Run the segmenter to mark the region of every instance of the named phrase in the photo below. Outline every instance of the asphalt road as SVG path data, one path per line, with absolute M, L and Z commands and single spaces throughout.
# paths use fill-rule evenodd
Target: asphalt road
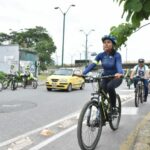
M 10 89 L 0 92 L 0 144 L 0 149 L 19 150 L 19 149 L 28 150 L 28 149 L 35 150 L 41 149 L 46 150 L 76 150 L 80 149 L 77 142 L 76 131 L 77 115 L 83 106 L 90 98 L 90 94 L 93 90 L 92 89 L 91 84 L 87 84 L 85 90 L 76 90 L 69 93 L 62 91 L 55 91 L 47 92 L 45 87 L 41 86 L 35 90 L 29 87 L 26 89 L 19 88 L 17 91 L 11 91 Z M 102 135 L 99 143 L 96 149 L 109 150 L 118 150 L 122 143 L 132 131 L 138 123 L 145 115 L 148 111 L 149 113 L 150 102 L 144 104 L 138 109 L 135 108 L 133 98 L 132 100 L 133 88 L 128 90 L 124 83 L 117 91 L 121 96 L 127 100 L 123 102 L 123 112 L 119 129 L 113 133 L 107 124 L 103 129 Z M 48 136 L 44 136 L 40 134 L 43 129 L 49 129 Z

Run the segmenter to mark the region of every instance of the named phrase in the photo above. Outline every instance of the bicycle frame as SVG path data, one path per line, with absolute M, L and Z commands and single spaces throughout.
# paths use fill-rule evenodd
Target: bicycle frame
M 98 103 L 98 107 L 99 105 L 100 109 L 103 109 L 101 111 L 104 116 L 103 116 L 105 120 L 109 121 L 108 120 L 108 116 L 107 112 L 111 111 L 110 110 L 110 100 L 106 92 L 102 89 L 101 85 L 101 81 L 102 79 L 101 78 L 97 78 L 98 86 L 98 91 L 96 93 L 92 93 L 91 101 L 92 100 L 96 100 Z

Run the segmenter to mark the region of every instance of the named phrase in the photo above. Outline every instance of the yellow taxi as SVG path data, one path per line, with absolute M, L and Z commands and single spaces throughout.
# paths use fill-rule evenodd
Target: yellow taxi
M 76 68 L 61 68 L 57 70 L 52 74 L 52 75 L 47 78 L 46 85 L 48 91 L 52 90 L 53 89 L 61 89 L 69 91 L 69 92 L 73 90 L 71 89 L 84 89 L 85 83 L 84 79 L 83 78 L 78 76 L 74 76 L 74 74 L 81 75 L 81 70 Z

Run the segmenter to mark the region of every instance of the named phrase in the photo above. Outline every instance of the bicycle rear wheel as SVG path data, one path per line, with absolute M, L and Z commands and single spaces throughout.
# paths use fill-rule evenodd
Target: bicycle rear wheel
M 79 145 L 82 150 L 94 150 L 97 145 L 101 135 L 102 129 L 102 119 L 99 106 L 98 107 L 98 102 L 94 101 L 88 101 L 84 106 L 80 114 L 79 121 L 78 119 L 77 136 Z
M 18 82 L 16 80 L 12 80 L 11 83 L 11 90 L 16 90 L 18 86 Z
M 121 117 L 121 102 L 120 97 L 117 93 L 116 95 L 116 114 L 115 115 L 111 115 L 111 119 L 109 121 L 110 128 L 113 130 L 117 130 L 118 129 Z
M 7 89 L 9 85 L 9 81 L 6 79 L 5 79 L 2 81 L 3 85 L 3 89 Z
M 35 79 L 34 81 L 33 79 L 32 84 L 33 89 L 36 89 L 38 85 L 37 81 Z

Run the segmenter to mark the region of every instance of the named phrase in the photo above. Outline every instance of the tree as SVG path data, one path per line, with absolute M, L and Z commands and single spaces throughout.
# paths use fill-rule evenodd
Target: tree
M 4 44 L 2 43 L 4 42 L 9 41 L 10 37 L 10 36 L 5 33 L 0 33 L 0 45 Z
M 53 63 L 54 62 L 51 57 L 52 53 L 54 53 L 56 49 L 56 47 L 53 41 L 53 40 L 48 34 L 46 29 L 42 27 L 36 26 L 35 28 L 31 28 L 18 31 L 10 31 L 12 32 L 8 35 L 4 33 L 0 33 L 0 44 L 2 44 L 4 42 L 9 41 L 10 44 L 19 44 L 19 46 L 23 48 L 27 48 L 36 50 L 39 56 L 40 64 L 40 68 L 43 70 L 45 70 L 48 65 Z
M 123 4 L 124 9 L 123 11 L 122 18 L 126 12 L 127 13 L 126 20 L 129 21 L 131 20 L 132 24 L 137 27 L 141 27 L 140 26 L 141 21 L 146 20 L 148 20 L 150 15 L 150 0 L 113 0 L 116 1 L 120 4 L 118 5 Z
M 117 27 L 115 26 L 111 27 L 110 32 L 110 34 L 115 36 L 117 38 L 117 42 L 116 49 L 121 48 L 122 45 L 126 46 L 126 41 L 127 41 L 129 36 L 136 30 L 136 27 L 131 24 L 127 23 L 123 23 L 117 26 Z
M 129 23 L 122 23 L 116 27 L 116 26 L 111 27 L 110 30 L 110 34 L 116 36 L 118 42 L 116 48 L 121 48 L 122 45 L 126 46 L 126 42 L 131 35 L 139 30 L 144 27 L 150 24 L 150 23 L 148 23 L 142 26 L 140 26 L 142 21 L 145 19 L 145 20 L 149 20 L 148 19 L 150 15 L 150 0 L 113 0 L 116 1 L 119 3 L 120 6 L 122 3 L 124 8 L 122 16 L 123 17 L 125 13 L 127 14 L 126 19 L 127 22 L 131 22 Z

